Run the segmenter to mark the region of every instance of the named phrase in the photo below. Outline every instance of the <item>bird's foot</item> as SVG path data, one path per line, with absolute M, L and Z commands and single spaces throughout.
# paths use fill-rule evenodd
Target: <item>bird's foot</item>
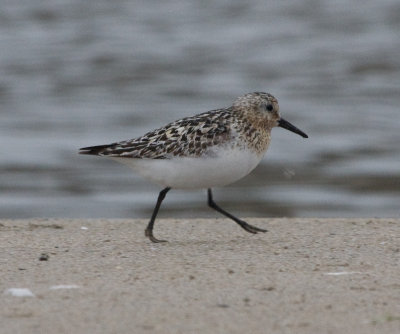
M 167 242 L 167 240 L 161 240 L 154 237 L 153 232 L 152 230 L 148 229 L 146 229 L 145 232 L 145 236 L 149 238 L 153 243 L 158 243 Z
M 268 230 L 262 229 L 255 226 L 249 224 L 242 220 L 238 220 L 238 224 L 245 230 L 250 233 L 257 234 L 259 232 L 264 232 L 262 233 L 268 232 Z

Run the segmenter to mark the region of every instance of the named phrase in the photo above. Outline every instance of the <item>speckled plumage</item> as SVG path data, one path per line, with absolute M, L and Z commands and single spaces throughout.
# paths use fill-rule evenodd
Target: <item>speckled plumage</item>
M 212 147 L 222 145 L 237 146 L 244 149 L 248 148 L 261 155 L 267 149 L 270 138 L 270 130 L 275 124 L 266 115 L 265 109 L 260 111 L 262 104 L 269 103 L 274 106 L 274 110 L 277 114 L 279 109 L 277 101 L 272 95 L 265 93 L 251 93 L 238 98 L 232 107 L 205 112 L 191 117 L 187 117 L 168 124 L 163 127 L 147 133 L 138 138 L 105 145 L 83 148 L 80 153 L 87 154 L 96 154 L 102 156 L 126 158 L 165 159 L 176 157 L 198 157 L 209 154 Z

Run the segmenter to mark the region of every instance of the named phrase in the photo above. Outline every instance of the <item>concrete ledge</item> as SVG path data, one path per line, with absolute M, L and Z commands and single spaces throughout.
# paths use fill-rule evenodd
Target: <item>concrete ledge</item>
M 273 333 L 398 333 L 400 326 L 400 219 L 266 219 L 247 219 L 250 224 L 269 229 L 269 233 L 253 235 L 247 233 L 231 221 L 224 219 L 205 219 L 187 220 L 161 219 L 156 222 L 155 236 L 170 241 L 164 244 L 153 244 L 143 236 L 147 220 L 72 220 L 66 219 L 0 220 L 1 269 L 0 274 L 0 307 L 1 333 Z M 30 290 L 10 290 L 17 288 Z

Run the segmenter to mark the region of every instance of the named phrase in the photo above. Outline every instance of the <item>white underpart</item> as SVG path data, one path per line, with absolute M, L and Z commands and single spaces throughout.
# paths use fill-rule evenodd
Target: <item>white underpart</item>
M 251 172 L 260 162 L 264 154 L 259 155 L 248 149 L 225 147 L 213 150 L 212 154 L 205 155 L 201 157 L 174 157 L 171 159 L 146 159 L 124 158 L 111 158 L 114 160 L 127 165 L 132 168 L 144 177 L 157 184 L 167 187 L 185 189 L 208 188 L 230 184 L 242 178 Z

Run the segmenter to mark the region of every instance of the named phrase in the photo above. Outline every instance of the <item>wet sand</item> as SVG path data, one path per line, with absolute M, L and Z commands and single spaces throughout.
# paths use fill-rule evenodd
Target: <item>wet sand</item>
M 261 333 L 400 333 L 400 219 L 282 219 L 247 219 L 248 222 L 269 230 L 266 234 L 250 235 L 232 222 L 224 219 L 180 220 L 167 219 L 156 221 L 155 236 L 170 241 L 164 244 L 154 244 L 144 237 L 145 220 L 70 220 L 66 219 L 0 220 L 1 257 L 0 286 L 1 291 L 0 306 L 1 333 Z M 30 291 L 33 296 L 15 296 Z M 13 288 L 24 288 L 28 290 L 8 290 Z

